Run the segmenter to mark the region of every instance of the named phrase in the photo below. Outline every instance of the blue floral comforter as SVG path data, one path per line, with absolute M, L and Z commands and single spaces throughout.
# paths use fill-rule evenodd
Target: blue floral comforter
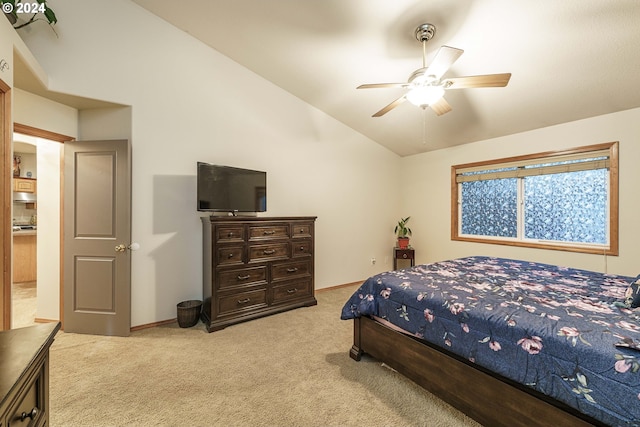
M 350 319 L 364 315 L 379 316 L 408 332 L 440 346 L 496 373 L 531 387 L 609 425 L 640 425 L 640 351 L 631 347 L 640 345 L 640 309 L 627 309 L 620 303 L 632 278 L 537 263 L 486 257 L 469 257 L 417 266 L 404 270 L 387 272 L 371 277 L 357 290 L 343 307 L 341 319 Z

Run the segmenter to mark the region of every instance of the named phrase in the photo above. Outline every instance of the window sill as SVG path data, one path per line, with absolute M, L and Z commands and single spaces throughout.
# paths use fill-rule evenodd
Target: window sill
M 479 243 L 504 245 L 508 246 L 532 248 L 538 249 L 557 250 L 569 252 L 603 255 L 618 256 L 619 254 L 617 246 L 615 247 L 597 247 L 581 244 L 574 245 L 566 243 L 544 243 L 532 241 L 524 241 L 508 239 L 493 239 L 481 237 L 461 236 L 453 235 L 450 240 L 457 241 L 461 241 Z

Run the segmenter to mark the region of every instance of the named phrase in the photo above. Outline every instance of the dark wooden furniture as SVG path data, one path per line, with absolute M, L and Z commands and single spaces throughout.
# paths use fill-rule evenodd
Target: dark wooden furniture
M 411 248 L 402 249 L 402 248 L 395 247 L 393 251 L 394 252 L 393 263 L 394 261 L 393 269 L 397 271 L 399 263 L 401 266 L 401 268 L 406 268 L 415 266 L 415 249 Z M 409 265 L 405 267 L 403 264 L 406 264 L 406 261 L 409 261 Z
M 213 216 L 203 218 L 203 307 L 201 317 L 209 332 L 221 329 L 233 324 L 296 308 L 318 304 L 314 296 L 314 226 L 316 217 L 218 217 Z
M 0 427 L 23 426 L 48 426 L 49 408 L 49 349 L 57 332 L 60 328 L 60 323 L 48 323 L 29 327 L 0 332 Z
M 490 372 L 443 349 L 392 329 L 368 317 L 354 318 L 354 343 L 350 351 L 350 357 L 358 362 L 365 352 L 391 367 L 485 426 L 524 426 L 587 426 L 603 424 L 531 389 Z

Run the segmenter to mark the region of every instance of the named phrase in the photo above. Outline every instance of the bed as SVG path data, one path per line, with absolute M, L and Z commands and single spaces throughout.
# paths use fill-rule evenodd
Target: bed
M 640 426 L 640 307 L 640 279 L 517 260 L 475 256 L 421 265 L 398 271 L 385 272 L 367 279 L 345 303 L 340 318 L 354 321 L 354 343 L 349 355 L 358 361 L 365 352 L 406 376 L 484 425 L 585 425 Z

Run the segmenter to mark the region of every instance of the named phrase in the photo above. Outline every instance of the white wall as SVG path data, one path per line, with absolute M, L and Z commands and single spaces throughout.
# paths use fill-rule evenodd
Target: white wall
M 13 86 L 13 57 L 14 41 L 17 37 L 14 30 L 8 20 L 4 19 L 0 24 L 0 62 L 5 65 L 0 68 L 0 80 L 4 81 L 8 86 Z
M 201 296 L 201 236 L 199 215 L 195 210 L 195 166 L 197 160 L 268 171 L 268 215 L 316 215 L 316 288 L 321 288 L 356 281 L 391 267 L 390 254 L 394 238 L 392 231 L 397 218 L 399 157 L 284 91 L 128 1 L 70 0 L 56 3 L 58 38 L 45 26 L 20 34 L 46 72 L 53 91 L 130 105 L 133 166 L 133 241 L 140 243 L 142 249 L 132 254 L 132 326 L 174 318 L 176 302 Z M 96 126 L 84 126 L 85 121 L 94 119 L 89 112 L 80 112 L 80 137 L 102 138 Z M 380 261 L 371 267 L 371 256 Z M 102 129 L 105 133 L 112 134 L 114 129 Z
M 640 256 L 638 217 L 640 206 L 637 187 L 640 182 L 640 170 L 637 166 L 640 159 L 640 145 L 637 138 L 640 133 L 640 108 L 554 126 L 409 157 L 402 159 L 404 188 L 403 197 L 404 212 L 412 215 L 413 244 L 416 248 L 417 262 L 428 262 L 471 255 L 485 255 L 528 260 L 625 275 L 636 276 L 640 271 L 638 263 Z M 451 198 L 450 183 L 452 165 L 602 143 L 619 140 L 619 257 L 592 255 L 569 252 L 455 241 L 450 240 L 450 202 Z
M 13 122 L 34 127 L 56 133 L 76 138 L 78 133 L 78 110 L 73 108 L 17 88 L 13 89 L 14 96 L 12 108 Z
M 61 211 L 61 185 L 61 160 L 63 145 L 57 142 L 37 138 L 37 169 L 39 177 L 37 187 L 38 206 L 37 251 L 37 303 L 36 318 L 60 320 L 60 253 L 61 241 L 60 237 Z

